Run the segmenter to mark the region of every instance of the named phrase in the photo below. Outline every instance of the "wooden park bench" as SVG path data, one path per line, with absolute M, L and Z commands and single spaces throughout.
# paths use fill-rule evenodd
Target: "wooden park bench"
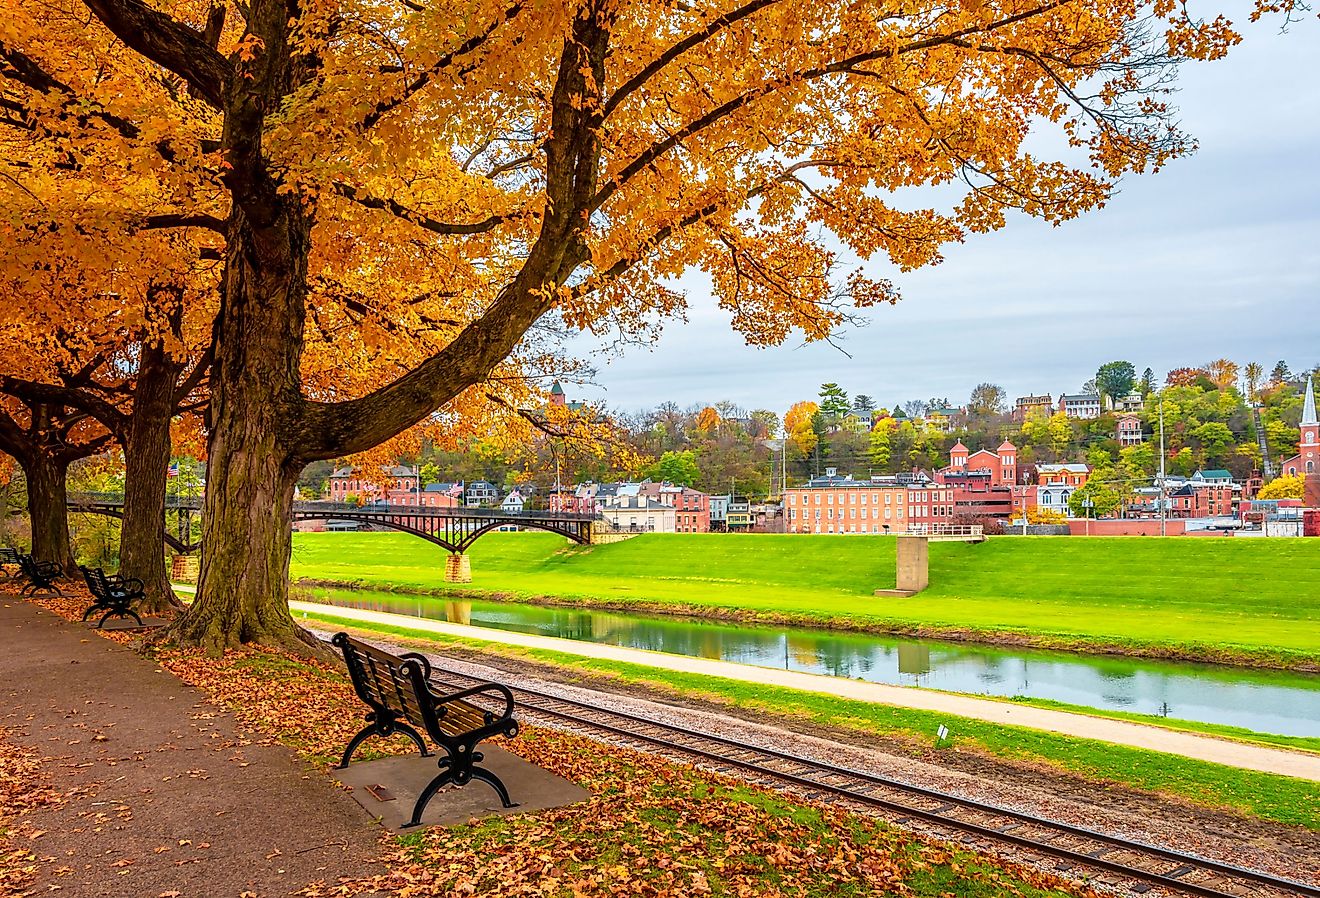
M 414 741 L 424 758 L 432 755 L 417 729 L 423 729 L 446 754 L 437 761 L 441 772 L 421 791 L 406 827 L 417 826 L 428 802 L 441 787 L 450 783 L 462 786 L 476 778 L 492 786 L 505 808 L 513 807 L 505 785 L 495 773 L 478 765 L 484 756 L 473 749 L 482 741 L 494 735 L 516 736 L 520 726 L 513 716 L 513 695 L 505 685 L 488 683 L 449 694 L 436 693 L 429 681 L 432 667 L 426 657 L 415 652 L 396 656 L 340 632 L 330 640 L 343 654 L 354 687 L 360 699 L 371 709 L 366 716 L 368 725 L 350 740 L 338 769 L 347 767 L 355 750 L 371 735 L 388 736 L 400 733 Z M 490 694 L 503 701 L 500 711 L 489 711 L 465 700 L 480 694 Z
M 19 571 L 9 571 L 10 566 L 21 569 L 20 558 L 20 553 L 17 548 L 9 547 L 0 547 L 0 574 L 6 579 L 14 579 Z
M 63 576 L 63 567 L 57 562 L 44 562 L 36 561 L 30 554 L 20 554 L 19 563 L 21 572 L 29 581 L 27 586 L 20 593 L 34 595 L 38 589 L 59 595 L 63 594 L 56 585 L 54 581 Z
M 97 624 L 97 628 L 101 628 L 110 617 L 133 618 L 139 627 L 143 625 L 142 618 L 130 607 L 136 602 L 141 600 L 145 595 L 143 582 L 137 578 L 126 578 L 108 575 L 100 568 L 88 568 L 79 564 L 80 570 L 95 601 L 84 613 L 82 620 L 86 621 L 90 616 L 101 610 L 105 611 Z

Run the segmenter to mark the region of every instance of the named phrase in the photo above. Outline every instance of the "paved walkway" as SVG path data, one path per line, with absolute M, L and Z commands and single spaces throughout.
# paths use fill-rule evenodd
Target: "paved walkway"
M 264 744 L 197 691 L 130 650 L 14 597 L 0 595 L 0 722 L 14 742 L 36 751 L 54 787 L 67 795 L 61 807 L 44 809 L 27 818 L 43 834 L 26 846 L 45 860 L 34 895 L 54 891 L 63 896 L 167 896 L 209 898 L 285 895 L 320 879 L 334 885 L 339 876 L 376 872 L 380 830 L 348 795 L 279 744 Z
M 561 652 L 569 654 L 827 694 L 876 703 L 923 710 L 1058 733 L 1173 754 L 1229 766 L 1320 781 L 1320 754 L 1275 749 L 1146 725 L 911 687 L 897 686 L 664 653 L 462 625 L 395 614 L 312 603 L 291 602 L 293 610 L 328 615 L 344 620 L 390 625 L 439 634 Z

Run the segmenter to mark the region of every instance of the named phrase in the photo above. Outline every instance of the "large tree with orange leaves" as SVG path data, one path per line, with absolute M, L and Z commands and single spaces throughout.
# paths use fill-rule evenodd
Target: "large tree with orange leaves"
M 225 265 L 215 326 L 204 560 L 198 595 L 177 633 L 216 649 L 245 640 L 297 641 L 285 600 L 293 481 L 305 462 L 359 452 L 400 433 L 490 374 L 536 322 L 552 314 L 571 327 L 635 329 L 681 310 L 682 300 L 663 281 L 693 266 L 707 271 L 733 323 L 752 343 L 777 343 L 795 329 L 821 340 L 842 320 L 846 309 L 894 299 L 890 285 L 838 274 L 836 255 L 818 234 L 823 225 L 857 256 L 883 252 L 904 269 L 936 262 L 945 243 L 1002 226 L 1013 208 L 1058 223 L 1103 204 L 1121 174 L 1153 170 L 1190 148 L 1162 99 L 1179 59 L 1219 57 L 1237 37 L 1225 21 L 1196 22 L 1169 0 L 924 0 L 904 8 L 878 1 L 748 0 L 702 5 L 655 0 L 289 0 L 172 4 L 168 13 L 139 0 L 83 0 L 91 19 L 74 0 L 3 0 L 4 117 L 50 144 L 42 166 L 11 166 L 26 190 L 59 194 L 65 227 L 129 216 L 142 227 L 203 227 L 223 238 Z M 332 271 L 336 289 L 383 321 L 407 316 L 430 323 L 429 354 L 399 376 L 325 399 L 305 390 L 302 365 L 308 330 L 331 297 L 317 271 Z M 117 195 L 84 209 L 68 183 L 99 176 L 102 168 L 120 178 Z M 1025 147 L 1034 126 L 1061 130 L 1070 149 L 1063 160 L 1040 158 Z M 961 185 L 945 208 L 915 208 L 898 190 L 933 185 Z

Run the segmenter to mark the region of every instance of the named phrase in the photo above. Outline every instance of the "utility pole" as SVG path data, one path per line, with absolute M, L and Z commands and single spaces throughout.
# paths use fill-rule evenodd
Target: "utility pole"
M 1167 509 L 1165 461 L 1166 457 L 1163 401 L 1160 395 L 1159 402 L 1160 449 L 1159 503 L 1160 507 L 1160 536 L 1167 536 Z
M 787 438 L 785 435 L 781 440 L 781 489 L 780 493 L 781 499 L 781 506 L 782 508 L 786 490 L 786 454 Z

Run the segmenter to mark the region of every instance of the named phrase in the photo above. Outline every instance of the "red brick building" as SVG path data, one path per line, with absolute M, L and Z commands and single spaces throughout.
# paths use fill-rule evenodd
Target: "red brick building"
M 676 533 L 710 533 L 710 498 L 707 494 L 686 486 L 666 483 L 645 482 L 641 485 L 640 494 L 675 509 L 675 523 Z
M 950 450 L 950 465 L 935 476 L 938 481 L 943 473 L 978 472 L 988 472 L 990 479 L 989 485 L 994 487 L 1014 485 L 1017 481 L 1017 451 L 1015 445 L 1006 440 L 995 450 L 982 449 L 972 452 L 959 440 Z
M 415 466 L 382 467 L 380 478 L 366 478 L 355 468 L 347 467 L 335 469 L 329 479 L 329 500 L 336 502 L 345 502 L 355 498 L 360 504 L 371 504 L 383 501 L 391 505 L 419 505 L 421 489 L 420 474 Z
M 1213 483 L 1195 484 L 1190 482 L 1170 492 L 1170 502 L 1169 515 L 1175 518 L 1196 518 L 1233 515 L 1234 503 L 1233 487 L 1231 483 Z
M 831 468 L 825 477 L 814 478 L 803 486 L 784 490 L 784 532 L 855 534 L 907 533 L 933 525 L 953 523 L 955 516 L 954 487 L 927 480 L 911 481 L 895 478 L 878 478 L 862 481 L 836 475 Z

